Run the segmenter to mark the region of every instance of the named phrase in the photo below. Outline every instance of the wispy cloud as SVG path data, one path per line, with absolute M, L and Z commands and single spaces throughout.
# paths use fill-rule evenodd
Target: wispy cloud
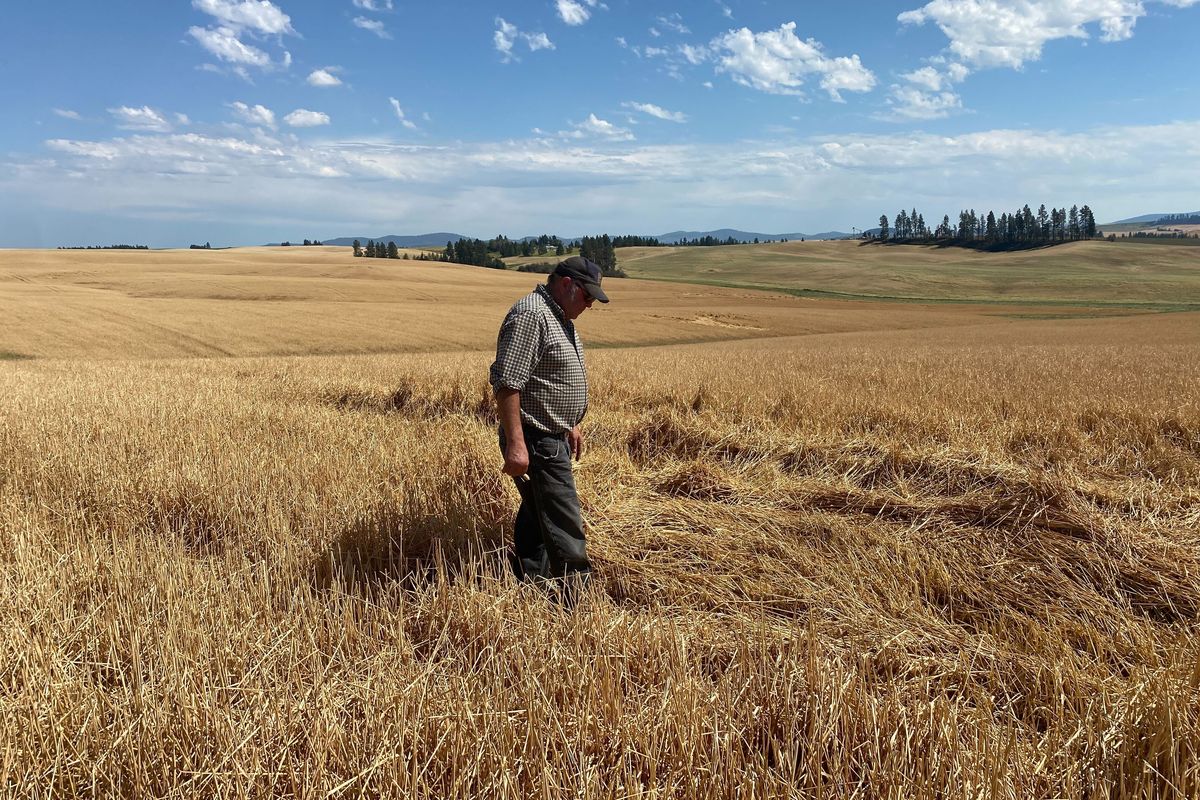
M 736 83 L 772 94 L 803 95 L 803 87 L 808 76 L 819 76 L 820 85 L 834 101 L 842 102 L 842 91 L 865 92 L 874 88 L 876 81 L 874 74 L 862 64 L 857 54 L 847 57 L 830 57 L 826 55 L 822 44 L 813 39 L 801 40 L 795 34 L 796 22 L 789 22 L 774 30 L 756 33 L 746 28 L 731 31 L 713 40 L 710 46 L 716 54 L 718 72 L 729 74 Z
M 560 132 L 560 137 L 577 139 L 590 138 L 597 138 L 609 141 L 633 141 L 636 136 L 628 129 L 620 127 L 591 113 L 585 121 L 573 125 L 572 130 Z
M 1101 127 L 1077 131 L 988 129 L 951 136 L 915 133 L 745 140 L 724 144 L 648 145 L 598 134 L 420 146 L 398 141 L 303 141 L 290 137 L 142 133 L 97 141 L 56 139 L 45 142 L 54 159 L 30 158 L 20 169 L 0 171 L 0 213 L 16 202 L 43 210 L 46 220 L 63 211 L 92 212 L 98 208 L 144 227 L 147 207 L 208 221 L 323 219 L 347 225 L 404 218 L 417 228 L 492 232 L 527 227 L 570 227 L 584 220 L 595 230 L 635 230 L 653 234 L 693 219 L 746 228 L 758 224 L 789 231 L 798 217 L 822 227 L 866 226 L 884 210 L 915 206 L 937 216 L 983 197 L 997 211 L 1031 201 L 1026 176 L 1035 170 L 1042 197 L 1084 198 L 1105 219 L 1139 213 L 1147 206 L 1188 206 L 1200 181 L 1200 120 L 1161 125 Z M 230 194 L 229 176 L 254 191 Z M 486 203 L 475 202 L 479 184 L 491 187 Z
M 292 127 L 312 127 L 328 125 L 331 121 L 329 116 L 322 112 L 303 109 L 297 109 L 284 117 L 284 122 Z
M 75 111 L 67 109 L 54 108 L 52 109 L 53 113 L 60 117 L 77 121 L 82 119 L 81 115 Z
M 174 128 L 161 112 L 146 106 L 139 108 L 123 106 L 108 109 L 109 113 L 116 119 L 118 128 L 127 130 L 160 132 L 169 132 Z
M 236 116 L 240 119 L 252 125 L 258 125 L 273 129 L 277 126 L 274 112 L 261 104 L 251 106 L 239 101 L 229 104 Z
M 386 27 L 382 21 L 370 19 L 359 15 L 352 20 L 353 24 L 357 27 L 371 32 L 383 39 L 388 39 L 392 38 L 390 33 L 386 29 Z
M 688 120 L 686 114 L 679 112 L 672 112 L 653 104 L 629 101 L 622 103 L 622 107 L 629 108 L 659 119 L 679 123 L 684 123 Z
M 394 7 L 393 0 L 353 0 L 353 5 L 358 8 L 368 11 L 378 13 L 392 11 Z
M 417 125 L 412 121 L 407 119 L 401 105 L 397 99 L 393 97 L 389 97 L 389 101 L 401 125 L 408 129 L 413 130 L 417 130 Z
M 684 24 L 682 16 L 678 12 L 667 15 L 658 17 L 657 20 L 659 25 L 681 35 L 685 35 L 691 32 L 689 28 Z
M 501 55 L 505 63 L 518 60 L 513 50 L 518 40 L 524 41 L 531 52 L 555 49 L 555 45 L 544 32 L 530 33 L 520 31 L 518 27 L 501 17 L 496 17 L 495 21 L 496 27 L 493 37 L 493 43 L 495 48 Z
M 265 67 L 271 63 L 270 55 L 261 50 L 240 40 L 236 31 L 232 28 L 220 27 L 211 29 L 194 26 L 187 31 L 203 48 L 222 61 L 233 64 Z
M 307 84 L 317 87 L 332 87 L 342 85 L 343 81 L 333 73 L 341 69 L 335 66 L 330 66 L 315 70 L 308 75 Z

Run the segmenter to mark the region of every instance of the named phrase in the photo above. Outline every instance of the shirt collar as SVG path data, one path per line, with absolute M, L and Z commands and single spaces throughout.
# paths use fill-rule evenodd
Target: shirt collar
M 536 288 L 537 293 L 541 296 L 551 310 L 561 321 L 566 322 L 565 315 L 562 308 L 553 297 L 545 284 L 539 284 Z

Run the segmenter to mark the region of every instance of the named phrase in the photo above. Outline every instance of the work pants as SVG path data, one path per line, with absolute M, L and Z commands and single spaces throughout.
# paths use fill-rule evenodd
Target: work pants
M 570 447 L 565 433 L 550 434 L 526 428 L 524 434 L 530 462 L 527 474 L 515 480 L 522 500 L 514 525 L 514 547 L 509 560 L 519 581 L 548 582 L 564 590 L 568 599 L 588 581 L 591 570 L 577 493 L 572 472 Z M 505 450 L 505 437 L 501 430 L 500 447 Z

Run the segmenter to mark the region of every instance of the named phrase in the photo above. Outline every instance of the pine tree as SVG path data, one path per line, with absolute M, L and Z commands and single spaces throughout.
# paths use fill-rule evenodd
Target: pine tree
M 355 239 L 352 244 L 353 252 L 354 257 L 362 257 L 363 253 L 361 244 L 359 240 Z
M 399 254 L 397 246 L 394 241 L 389 241 L 387 249 L 387 257 L 391 259 L 399 259 Z
M 881 215 L 879 222 L 879 229 L 880 227 L 879 237 L 880 241 L 887 241 L 889 237 L 889 225 L 887 215 Z M 757 236 L 755 241 L 757 244 Z

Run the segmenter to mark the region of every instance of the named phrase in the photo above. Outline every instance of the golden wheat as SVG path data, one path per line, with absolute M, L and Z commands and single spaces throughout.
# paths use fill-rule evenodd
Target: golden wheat
M 589 447 L 578 476 L 599 585 L 569 614 L 506 577 L 501 553 L 516 494 L 501 475 L 483 353 L 157 361 L 8 361 L 0 370 L 0 785 L 9 796 L 422 797 L 1193 797 L 1200 793 L 1200 333 L 1194 314 L 1081 321 L 1004 321 L 906 331 L 840 333 L 764 341 L 593 352 Z

